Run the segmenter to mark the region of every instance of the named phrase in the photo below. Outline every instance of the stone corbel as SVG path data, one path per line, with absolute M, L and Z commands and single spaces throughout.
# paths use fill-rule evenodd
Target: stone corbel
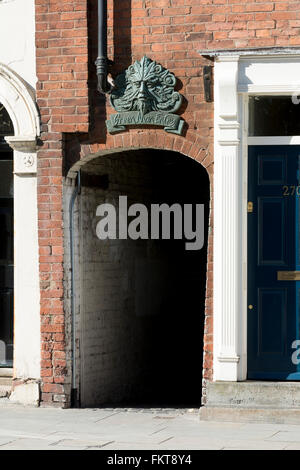
M 238 135 L 239 131 L 238 114 L 238 97 L 237 93 L 238 75 L 238 69 L 239 55 L 234 55 L 232 56 L 223 56 L 218 58 L 216 65 L 218 72 L 218 91 L 219 101 L 218 124 L 218 141 L 221 146 L 227 145 L 238 145 L 239 143 Z
M 14 151 L 14 174 L 32 174 L 37 172 L 37 140 L 36 136 L 8 136 L 10 137 L 5 137 L 5 139 L 9 145 Z
M 238 67 L 239 58 L 238 54 L 233 56 L 229 56 L 219 57 L 218 60 L 219 67 L 221 67 L 221 72 L 219 82 L 219 95 L 220 99 L 219 104 L 219 113 L 220 117 L 226 120 L 235 121 L 237 120 L 237 108 L 238 110 L 237 98 Z
M 5 139 L 11 148 L 12 148 L 17 151 L 22 152 L 28 153 L 33 153 L 37 151 L 37 140 L 36 136 L 6 136 Z

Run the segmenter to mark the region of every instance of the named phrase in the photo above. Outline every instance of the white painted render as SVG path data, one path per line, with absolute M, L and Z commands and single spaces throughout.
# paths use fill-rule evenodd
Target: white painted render
M 290 144 L 299 145 L 300 136 L 284 137 L 248 137 L 248 98 L 249 94 L 292 95 L 300 92 L 300 55 L 293 54 L 259 55 L 239 55 L 238 51 L 233 54 L 221 54 L 216 56 L 215 71 L 215 169 L 214 181 L 215 195 L 214 205 L 215 209 L 214 218 L 214 381 L 238 381 L 247 379 L 247 205 L 248 179 L 247 175 L 248 161 L 248 144 L 283 145 Z
M 14 298 L 14 377 L 20 379 L 40 379 L 40 305 L 39 282 L 38 249 L 37 199 L 36 154 L 36 140 L 40 133 L 40 127 L 39 117 L 35 102 L 36 73 L 35 60 L 35 23 L 34 0 L 8 0 L 0 3 L 0 87 L 0 101 L 6 108 L 12 120 L 14 127 L 14 136 L 5 138 L 14 150 Z M 37 390 L 31 381 L 30 389 L 25 393 L 27 402 L 36 402 L 36 391 L 31 394 L 31 389 Z
M 3 2 L 3 0 L 0 3 L 0 62 L 11 68 L 13 70 L 35 90 L 36 84 L 35 45 L 35 11 L 34 0 L 12 0 Z
M 40 307 L 38 251 L 37 185 L 36 168 L 37 164 L 36 147 L 36 138 L 39 134 L 39 124 L 37 110 L 28 90 L 18 76 L 3 66 L 0 67 L 0 102 L 8 100 L 10 104 L 7 110 L 13 109 L 10 115 L 15 123 L 15 136 L 5 138 L 14 150 L 14 377 L 20 379 L 40 379 Z M 9 100 L 14 96 L 15 102 Z

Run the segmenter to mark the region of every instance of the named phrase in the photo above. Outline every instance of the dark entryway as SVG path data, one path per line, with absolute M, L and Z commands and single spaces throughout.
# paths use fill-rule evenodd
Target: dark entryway
M 82 170 L 83 187 L 80 198 L 79 209 L 81 248 L 81 293 L 80 297 L 81 319 L 81 406 L 92 406 L 114 404 L 125 406 L 177 406 L 188 407 L 199 406 L 201 402 L 202 365 L 203 357 L 203 336 L 209 203 L 209 180 L 206 170 L 198 163 L 178 153 L 151 149 L 127 152 L 100 157 L 85 165 Z M 117 205 L 120 194 L 128 196 L 128 204 L 141 203 L 150 208 L 150 204 L 205 204 L 204 248 L 197 251 L 186 250 L 186 240 L 99 240 L 96 236 L 96 225 L 99 218 L 95 217 L 97 205 L 107 202 Z M 104 187 L 95 186 L 102 179 L 90 178 L 86 175 L 103 176 Z

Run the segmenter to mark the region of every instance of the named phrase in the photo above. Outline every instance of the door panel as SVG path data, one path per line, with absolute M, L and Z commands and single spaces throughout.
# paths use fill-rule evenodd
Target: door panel
M 287 257 L 286 248 L 287 244 L 285 228 L 287 225 L 286 215 L 287 213 L 286 200 L 279 197 L 268 197 L 258 197 L 257 203 L 258 213 L 258 266 L 268 265 L 273 266 L 279 265 L 283 266 L 287 265 Z M 270 230 L 274 225 L 277 230 Z
M 284 354 L 285 348 L 285 341 L 287 321 L 287 289 L 266 289 L 259 289 L 258 296 L 258 330 L 259 336 L 258 351 L 260 355 L 269 354 Z
M 300 380 L 300 366 L 292 361 L 293 350 L 292 343 L 300 338 L 299 323 L 299 302 L 300 280 L 278 280 L 278 271 L 289 271 L 288 277 L 293 278 L 291 272 L 300 271 L 299 254 L 299 223 L 300 197 L 299 166 L 300 146 L 249 146 L 249 181 L 248 200 L 253 202 L 253 211 L 248 214 L 248 379 L 293 380 Z

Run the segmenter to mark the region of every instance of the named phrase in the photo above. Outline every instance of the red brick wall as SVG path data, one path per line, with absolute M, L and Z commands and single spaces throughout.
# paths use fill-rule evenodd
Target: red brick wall
M 96 2 L 90 4 L 89 19 L 90 46 L 89 51 L 90 101 L 91 106 L 90 117 L 91 126 L 89 136 L 82 136 L 74 145 L 69 147 L 69 160 L 74 162 L 74 155 L 78 152 L 78 159 L 100 152 L 104 154 L 111 149 L 146 148 L 154 148 L 176 150 L 197 160 L 207 168 L 211 183 L 211 201 L 213 196 L 213 103 L 206 103 L 204 99 L 203 80 L 203 65 L 214 65 L 210 61 L 198 55 L 199 39 L 204 37 L 202 33 L 206 18 L 196 18 L 193 5 L 197 2 L 190 0 L 125 0 L 119 1 L 108 0 L 108 56 L 113 63 L 109 70 L 114 78 L 132 63 L 145 55 L 158 62 L 175 74 L 178 80 L 178 89 L 185 99 L 180 114 L 187 123 L 184 137 L 176 137 L 160 129 L 135 129 L 113 136 L 107 135 L 105 121 L 114 111 L 108 103 L 105 107 L 105 101 L 96 90 L 96 79 L 94 62 L 97 56 L 97 13 Z M 213 262 L 212 241 L 213 229 L 212 222 L 213 208 L 211 205 L 209 242 L 208 249 L 208 266 L 206 300 L 206 314 L 204 340 L 204 363 L 203 374 L 205 394 L 205 382 L 212 379 L 212 367 L 213 363 L 212 350 L 212 311 L 213 277 L 212 268 Z
M 38 83 L 37 88 L 37 101 L 41 115 L 43 144 L 38 154 L 38 212 L 40 259 L 41 315 L 41 337 L 42 359 L 41 365 L 42 387 L 42 401 L 61 404 L 69 400 L 69 388 L 63 387 L 71 380 L 66 361 L 65 338 L 65 325 L 63 305 L 63 224 L 62 201 L 62 185 L 65 132 L 82 132 L 88 130 L 87 49 L 88 37 L 86 0 L 63 1 L 59 0 L 36 0 L 36 46 Z
M 88 73 L 87 69 L 88 51 L 87 6 L 87 0 L 36 0 L 36 45 L 38 84 L 38 91 L 37 96 L 44 126 L 43 131 L 52 133 L 71 132 L 86 132 L 88 128 L 88 92 L 87 85 Z
M 114 77 L 131 63 L 145 55 L 158 62 L 175 74 L 178 80 L 178 90 L 186 98 L 180 114 L 187 124 L 185 137 L 176 137 L 166 134 L 163 130 L 149 131 L 131 130 L 127 133 L 113 137 L 105 135 L 102 143 L 98 143 L 86 148 L 82 147 L 82 154 L 96 151 L 111 147 L 147 147 L 174 149 L 199 161 L 207 169 L 211 183 L 211 202 L 213 197 L 213 103 L 206 103 L 204 99 L 203 80 L 203 65 L 214 65 L 199 55 L 200 41 L 208 37 L 204 29 L 206 17 L 199 17 L 196 4 L 203 3 L 192 0 L 124 0 L 120 2 L 108 0 L 109 18 L 109 27 L 108 31 L 109 43 L 109 57 L 114 63 L 110 70 Z M 203 391 L 205 395 L 205 382 L 212 379 L 213 358 L 212 353 L 213 328 L 212 313 L 213 305 L 212 301 L 213 287 L 213 252 L 212 248 L 213 234 L 213 226 L 212 222 L 213 208 L 211 203 L 210 224 L 210 232 L 208 246 L 208 259 L 204 343 L 204 355 L 203 374 L 204 386 Z M 106 118 L 114 111 L 111 107 L 106 106 Z M 95 128 L 91 134 L 99 134 Z M 96 50 L 92 49 L 92 54 L 96 56 Z M 130 5 L 133 10 L 130 15 Z
M 300 44 L 300 3 L 296 1 L 198 0 L 108 0 L 108 46 L 109 59 L 113 61 L 110 72 L 115 76 L 145 54 L 171 70 L 178 77 L 178 89 L 185 99 L 180 113 L 187 124 L 185 135 L 181 137 L 167 134 L 162 129 L 132 129 L 115 136 L 106 135 L 105 121 L 114 110 L 96 90 L 95 60 L 97 56 L 97 0 L 36 0 L 36 18 L 37 70 L 38 78 L 37 99 L 41 114 L 43 144 L 39 153 L 39 228 L 41 283 L 42 352 L 43 401 L 60 403 L 68 398 L 69 391 L 70 369 L 65 357 L 65 329 L 63 305 L 63 238 L 62 181 L 71 165 L 90 154 L 105 153 L 111 149 L 150 148 L 160 148 L 173 149 L 196 159 L 207 168 L 212 184 L 213 166 L 213 103 L 205 103 L 202 82 L 203 66 L 212 63 L 199 55 L 198 50 L 218 48 L 247 48 L 281 46 L 296 46 Z M 204 379 L 211 380 L 212 373 L 212 226 L 211 222 L 209 247 L 206 313 Z
M 239 0 L 235 1 L 217 0 L 218 1 L 190 2 L 198 5 L 192 6 L 190 20 L 196 23 L 201 23 L 202 28 L 198 40 L 198 49 L 246 48 L 296 46 L 300 45 L 300 2 L 295 0 L 287 1 L 282 0 L 268 1 Z M 196 35 L 193 33 L 195 40 L 197 40 Z

